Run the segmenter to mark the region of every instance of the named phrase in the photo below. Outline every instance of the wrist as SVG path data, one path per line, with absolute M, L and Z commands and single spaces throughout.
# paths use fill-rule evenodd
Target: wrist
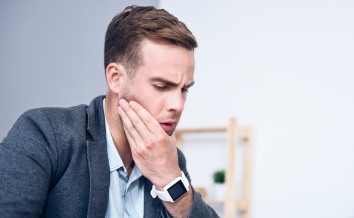
M 158 190 L 154 184 L 151 191 L 151 196 L 154 198 L 158 197 L 163 201 L 174 202 L 176 201 L 181 197 L 188 193 L 189 189 L 189 182 L 182 171 L 181 170 L 181 175 L 176 178 L 165 186 L 162 190 Z
M 163 177 L 161 178 L 156 179 L 153 183 L 153 184 L 156 189 L 157 190 L 161 191 L 170 183 L 177 178 L 182 176 L 182 172 L 179 168 L 178 170 L 172 173 L 163 175 Z

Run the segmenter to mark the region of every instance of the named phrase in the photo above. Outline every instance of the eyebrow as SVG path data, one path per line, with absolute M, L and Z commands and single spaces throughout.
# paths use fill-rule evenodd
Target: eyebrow
M 154 77 L 149 80 L 152 82 L 160 82 L 165 84 L 169 86 L 176 87 L 180 84 L 171 81 L 167 79 L 160 77 Z M 192 82 L 184 86 L 184 88 L 189 88 L 195 84 L 195 83 L 193 80 Z

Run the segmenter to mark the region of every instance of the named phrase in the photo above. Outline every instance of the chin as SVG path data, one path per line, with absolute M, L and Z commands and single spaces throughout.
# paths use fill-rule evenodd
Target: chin
M 174 129 L 170 131 L 165 132 L 170 136 L 172 136 L 175 131 L 175 129 Z

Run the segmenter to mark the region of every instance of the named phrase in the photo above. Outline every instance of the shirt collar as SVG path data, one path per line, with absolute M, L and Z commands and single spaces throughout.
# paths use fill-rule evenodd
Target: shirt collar
M 110 168 L 110 172 L 114 171 L 120 168 L 121 167 L 123 167 L 123 163 L 121 158 L 114 144 L 110 130 L 107 120 L 105 108 L 105 99 L 103 99 L 103 108 L 105 116 L 105 121 L 106 135 L 107 147 L 109 164 Z

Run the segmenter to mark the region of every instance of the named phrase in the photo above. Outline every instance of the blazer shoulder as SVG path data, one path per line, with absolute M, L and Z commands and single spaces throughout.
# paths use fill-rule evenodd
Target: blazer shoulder
M 70 107 L 46 107 L 31 109 L 23 113 L 22 116 L 23 117 L 34 119 L 36 120 L 49 119 L 54 122 L 59 122 L 59 121 L 67 123 L 67 121 L 73 122 L 74 121 L 81 118 L 86 117 L 86 108 L 89 106 L 81 104 L 83 105 L 81 105 Z
M 37 148 L 39 143 L 56 146 L 57 142 L 68 138 L 80 136 L 85 137 L 86 133 L 86 105 L 80 105 L 75 107 L 65 108 L 41 108 L 31 109 L 23 113 L 17 120 L 4 139 L 3 143 L 7 144 L 16 150 L 20 150 L 14 145 L 22 145 L 18 147 L 32 147 L 31 144 Z
M 27 111 L 22 115 L 27 119 L 34 121 L 40 125 L 51 125 L 54 130 L 57 130 L 62 132 L 71 131 L 79 128 L 77 127 L 83 127 L 83 125 L 86 125 L 87 115 L 86 111 L 87 105 L 79 105 L 77 106 L 64 108 L 56 107 L 49 107 L 33 109 Z

